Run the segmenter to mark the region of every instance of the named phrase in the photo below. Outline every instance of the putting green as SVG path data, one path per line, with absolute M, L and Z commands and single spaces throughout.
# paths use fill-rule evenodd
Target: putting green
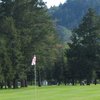
M 10 89 L 5 90 L 4 88 L 4 90 L 0 90 L 0 100 L 100 100 L 100 85 L 92 85 L 88 86 L 53 86 L 39 87 L 41 88 L 37 87 L 35 92 L 35 88 L 31 86 L 31 87 L 19 89 L 12 89 L 8 90 Z

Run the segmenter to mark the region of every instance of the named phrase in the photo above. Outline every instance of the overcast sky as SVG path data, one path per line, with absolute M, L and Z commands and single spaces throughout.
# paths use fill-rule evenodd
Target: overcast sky
M 56 6 L 57 6 L 61 3 L 63 3 L 67 0 L 43 0 L 43 1 L 48 3 L 46 4 L 49 9 L 50 7 L 55 5 Z

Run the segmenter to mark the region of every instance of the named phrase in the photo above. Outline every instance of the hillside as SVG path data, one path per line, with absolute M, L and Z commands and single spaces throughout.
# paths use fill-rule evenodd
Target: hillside
M 99 15 L 100 13 L 100 0 L 67 0 L 67 2 L 63 4 L 60 4 L 59 7 L 52 7 L 49 9 L 49 13 L 50 13 L 54 21 L 55 19 L 57 24 L 58 25 L 63 26 L 69 29 L 72 29 L 78 26 L 81 21 L 82 18 L 86 13 L 89 8 L 93 8 Z
M 66 42 L 70 42 L 70 38 L 72 33 L 71 30 L 69 30 L 66 28 L 62 26 L 58 25 L 57 27 L 57 31 L 59 38 L 61 42 L 66 44 Z

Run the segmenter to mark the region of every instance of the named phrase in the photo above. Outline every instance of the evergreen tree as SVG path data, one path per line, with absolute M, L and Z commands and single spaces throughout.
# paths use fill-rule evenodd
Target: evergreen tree
M 73 81 L 78 79 L 80 81 L 85 79 L 87 80 L 87 84 L 91 84 L 90 83 L 93 77 L 93 72 L 96 66 L 95 66 L 97 54 L 98 45 L 97 41 L 98 37 L 98 34 L 97 29 L 98 31 L 97 22 L 97 17 L 95 13 L 92 9 L 89 9 L 87 13 L 84 17 L 82 22 L 77 29 L 75 29 L 73 34 L 72 37 L 72 43 L 69 43 L 69 46 L 70 48 L 67 53 L 69 66 L 69 70 L 71 73 Z
M 44 76 L 45 72 L 42 71 L 45 70 L 47 66 L 52 66 L 56 57 L 56 53 L 57 49 L 55 47 L 57 41 L 56 36 L 57 38 L 55 28 L 51 19 L 47 12 L 47 8 L 46 10 L 44 3 L 42 1 L 34 0 L 21 0 L 23 1 L 17 0 L 2 0 L 2 2 L 0 2 L 0 70 L 1 76 L 0 74 L 1 80 L 0 78 L 1 88 L 5 83 L 5 89 L 7 85 L 10 89 L 12 85 L 13 85 L 13 88 L 17 88 L 18 86 L 18 81 L 20 81 L 22 87 L 27 86 L 27 79 L 31 81 L 33 80 L 33 68 L 31 65 L 31 60 L 33 55 L 36 54 L 39 61 L 37 66 L 38 77 L 39 81 L 42 74 Z M 45 78 L 41 78 L 44 79 L 46 79 Z

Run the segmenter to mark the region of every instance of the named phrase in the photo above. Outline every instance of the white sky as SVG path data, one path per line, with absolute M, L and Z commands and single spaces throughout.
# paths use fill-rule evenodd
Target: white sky
M 57 6 L 61 3 L 63 3 L 67 0 L 43 0 L 43 1 L 48 3 L 46 4 L 49 9 L 50 7 L 55 5 L 56 6 Z

